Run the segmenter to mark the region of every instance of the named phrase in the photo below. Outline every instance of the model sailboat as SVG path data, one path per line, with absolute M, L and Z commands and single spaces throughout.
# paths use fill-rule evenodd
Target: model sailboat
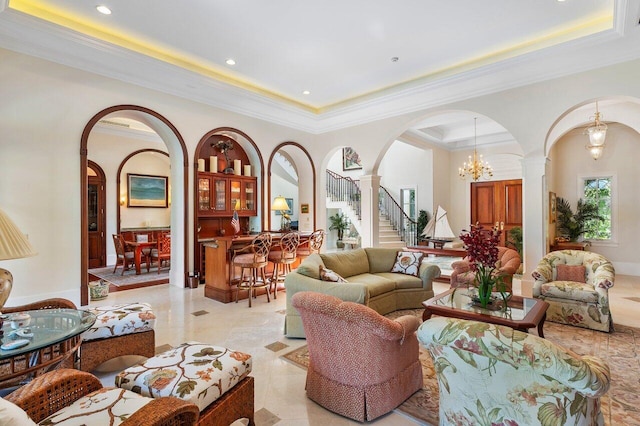
M 427 224 L 422 232 L 422 236 L 426 237 L 429 240 L 434 242 L 447 242 L 452 241 L 456 238 L 451 229 L 447 219 L 447 212 L 442 207 L 438 206 L 435 214 Z

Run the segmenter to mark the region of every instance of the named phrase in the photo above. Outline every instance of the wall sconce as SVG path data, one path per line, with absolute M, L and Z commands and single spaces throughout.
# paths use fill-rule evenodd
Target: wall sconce
M 126 204 L 126 196 L 124 195 L 123 194 L 120 198 L 120 206 L 125 206 Z

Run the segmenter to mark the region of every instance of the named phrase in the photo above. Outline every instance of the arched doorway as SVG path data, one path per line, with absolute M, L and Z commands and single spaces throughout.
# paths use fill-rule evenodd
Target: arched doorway
M 299 222 L 297 229 L 303 231 L 312 231 L 317 228 L 316 215 L 317 196 L 316 187 L 316 173 L 315 166 L 311 157 L 306 149 L 296 142 L 283 142 L 276 147 L 271 154 L 268 164 L 268 188 L 267 201 L 268 229 L 275 230 L 280 225 L 273 221 L 275 217 L 271 210 L 271 203 L 276 196 L 283 195 L 284 188 L 289 188 L 295 196 L 284 198 L 292 198 L 294 208 L 292 220 Z M 283 183 L 279 186 L 273 181 L 277 179 Z M 279 172 L 274 171 L 277 166 Z
M 143 123 L 155 131 L 166 145 L 171 159 L 171 181 L 175 183 L 172 187 L 171 224 L 173 230 L 172 239 L 172 253 L 176 254 L 170 276 L 170 284 L 178 286 L 184 286 L 186 273 L 188 269 L 188 258 L 186 245 L 188 208 L 187 198 L 188 164 L 187 150 L 183 138 L 173 124 L 163 116 L 154 111 L 144 107 L 133 105 L 120 105 L 104 109 L 92 117 L 84 128 L 81 139 L 80 154 L 81 178 L 81 275 L 80 284 L 81 304 L 85 306 L 88 302 L 88 219 L 87 204 L 88 182 L 87 170 L 88 162 L 88 145 L 91 132 L 95 125 L 102 119 L 112 114 L 133 119 Z

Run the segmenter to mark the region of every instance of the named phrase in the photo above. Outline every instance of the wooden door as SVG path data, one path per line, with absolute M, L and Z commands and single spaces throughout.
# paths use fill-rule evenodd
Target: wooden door
M 488 229 L 497 225 L 503 232 L 501 238 L 501 245 L 505 246 L 505 240 L 510 229 L 517 226 L 522 228 L 522 182 L 520 178 L 516 180 L 511 180 L 484 182 L 476 182 L 471 184 L 471 223 L 478 223 Z
M 106 250 L 105 229 L 106 225 L 105 216 L 105 206 L 106 202 L 105 189 L 105 175 L 101 168 L 96 164 L 90 161 L 88 169 L 88 195 L 87 199 L 88 231 L 88 269 L 106 266 Z

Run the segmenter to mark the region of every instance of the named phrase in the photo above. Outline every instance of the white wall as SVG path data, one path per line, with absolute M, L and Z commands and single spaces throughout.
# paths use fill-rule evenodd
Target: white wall
M 433 154 L 432 150 L 418 148 L 396 140 L 385 154 L 377 173 L 381 176 L 381 183 L 400 205 L 401 201 L 400 196 L 400 188 L 416 188 L 417 208 L 416 215 L 421 210 L 425 210 L 431 215 L 433 211 L 433 192 L 434 182 L 432 158 Z

